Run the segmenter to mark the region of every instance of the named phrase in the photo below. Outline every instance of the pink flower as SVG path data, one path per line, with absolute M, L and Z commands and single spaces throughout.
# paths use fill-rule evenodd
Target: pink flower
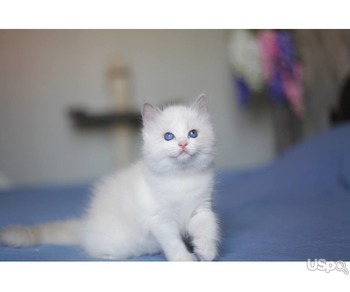
M 299 117 L 303 116 L 304 110 L 303 96 L 302 77 L 302 72 L 301 67 L 299 64 L 295 64 L 293 68 L 293 75 L 288 74 L 286 71 L 283 72 L 282 77 L 284 89 L 285 94 L 287 99 L 292 107 L 292 109 Z
M 275 32 L 271 30 L 262 30 L 258 35 L 258 39 L 260 47 L 261 53 L 262 63 L 262 67 L 263 75 L 266 81 L 270 81 L 275 75 L 275 63 L 277 62 L 278 56 L 277 36 Z

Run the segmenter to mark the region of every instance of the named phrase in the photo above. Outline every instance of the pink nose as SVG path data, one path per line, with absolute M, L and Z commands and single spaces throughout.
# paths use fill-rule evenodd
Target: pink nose
M 183 150 L 188 144 L 187 142 L 180 142 L 179 145 Z

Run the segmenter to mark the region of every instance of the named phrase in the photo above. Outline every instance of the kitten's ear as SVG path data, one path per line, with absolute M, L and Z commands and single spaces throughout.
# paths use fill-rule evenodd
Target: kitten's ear
M 209 117 L 208 108 L 208 104 L 206 95 L 202 94 L 197 98 L 191 107 L 191 108 L 195 110 L 202 116 L 206 118 Z
M 154 120 L 161 114 L 161 110 L 157 107 L 151 104 L 152 103 L 145 102 L 143 105 L 142 111 L 142 115 L 143 121 L 144 126 L 147 126 L 153 123 Z

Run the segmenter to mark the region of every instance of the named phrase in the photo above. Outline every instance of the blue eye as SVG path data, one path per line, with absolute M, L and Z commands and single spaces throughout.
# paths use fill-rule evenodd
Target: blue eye
M 198 131 L 193 129 L 194 130 L 192 130 L 188 133 L 188 137 L 192 138 L 196 138 L 198 135 Z
M 164 134 L 164 139 L 167 141 L 169 141 L 173 139 L 174 138 L 174 134 L 173 134 L 169 132 L 168 132 Z

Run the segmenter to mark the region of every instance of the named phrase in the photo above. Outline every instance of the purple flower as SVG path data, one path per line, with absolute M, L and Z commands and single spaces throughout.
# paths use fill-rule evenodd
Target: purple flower
M 269 79 L 268 87 L 268 91 L 271 98 L 273 102 L 280 103 L 285 101 L 285 96 L 284 92 L 283 81 L 281 73 L 278 71 L 277 70 L 270 81 Z
M 277 44 L 279 52 L 279 56 L 280 66 L 282 66 L 288 73 L 292 74 L 293 70 L 296 60 L 296 53 L 292 38 L 291 37 L 290 33 L 286 31 L 281 30 L 277 32 Z

